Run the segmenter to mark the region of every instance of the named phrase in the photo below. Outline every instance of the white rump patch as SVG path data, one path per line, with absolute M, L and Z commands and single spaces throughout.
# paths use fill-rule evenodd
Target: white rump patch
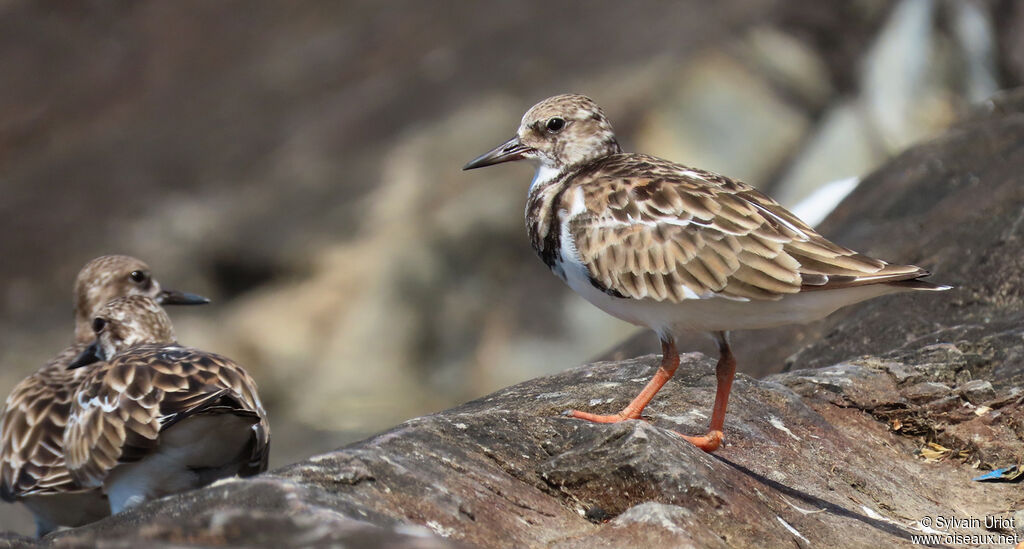
M 860 181 L 859 176 L 854 176 L 829 182 L 813 192 L 790 209 L 793 214 L 811 226 L 816 226 L 849 194 L 859 185 Z

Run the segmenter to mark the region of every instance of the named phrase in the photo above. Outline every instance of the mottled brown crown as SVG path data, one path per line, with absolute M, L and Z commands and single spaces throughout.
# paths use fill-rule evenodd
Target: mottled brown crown
M 584 95 L 574 94 L 563 94 L 548 98 L 536 104 L 526 112 L 517 133 L 520 140 L 524 145 L 536 150 L 536 157 L 542 164 L 560 171 L 564 169 L 579 166 L 596 159 L 621 152 L 612 127 L 602 110 L 594 101 Z
M 91 326 L 91 322 L 101 308 L 110 301 L 119 297 L 138 295 L 155 298 L 161 291 L 160 285 L 151 275 L 150 268 L 145 262 L 133 257 L 122 255 L 105 255 L 92 260 L 83 267 L 77 276 L 74 289 L 75 337 L 76 342 L 89 342 L 94 336 Z
M 92 327 L 99 345 L 99 357 L 106 361 L 132 347 L 143 344 L 173 344 L 176 339 L 170 319 L 159 304 L 149 296 L 129 296 L 114 299 L 107 303 L 96 315 L 92 323 Z

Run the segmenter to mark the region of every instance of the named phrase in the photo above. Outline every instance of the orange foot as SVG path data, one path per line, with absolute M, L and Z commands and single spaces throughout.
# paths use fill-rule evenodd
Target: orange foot
M 563 413 L 564 416 L 580 419 L 597 423 L 616 423 L 632 419 L 643 420 L 639 412 L 631 413 L 624 410 L 614 414 L 606 415 L 602 415 L 574 410 L 568 410 Z M 675 431 L 670 431 L 704 451 L 710 453 L 716 451 L 720 446 L 724 438 L 724 433 L 720 430 L 711 430 L 706 435 L 700 436 L 692 436 L 684 435 Z
M 624 410 L 614 414 L 606 415 L 602 415 L 574 410 L 568 410 L 563 413 L 564 416 L 580 419 L 597 423 L 615 423 L 632 419 L 642 419 L 639 411 L 635 412 L 629 412 Z
M 702 436 L 689 436 L 673 431 L 673 432 L 702 450 L 708 453 L 713 452 L 718 449 L 724 437 L 723 431 L 717 430 L 713 430 Z

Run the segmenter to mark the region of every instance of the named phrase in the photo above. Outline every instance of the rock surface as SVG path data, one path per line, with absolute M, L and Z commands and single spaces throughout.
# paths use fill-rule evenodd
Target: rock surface
M 797 334 L 813 342 L 802 349 L 796 363 L 825 366 L 787 372 L 759 380 L 739 375 L 727 417 L 725 446 L 712 456 L 702 453 L 672 434 L 703 432 L 714 392 L 713 360 L 697 353 L 684 354 L 679 372 L 647 410 L 649 420 L 597 426 L 559 416 L 565 408 L 616 410 L 638 391 L 658 366 L 657 356 L 591 364 L 517 385 L 447 411 L 411 420 L 390 431 L 252 479 L 226 481 L 206 489 L 158 500 L 89 526 L 55 534 L 39 542 L 9 536 L 5 541 L 13 547 L 152 547 L 190 545 L 272 547 L 338 544 L 363 547 L 754 547 L 913 547 L 913 535 L 925 532 L 949 533 L 926 523 L 938 515 L 966 517 L 1011 516 L 1021 503 L 1018 485 L 972 483 L 980 469 L 1016 464 L 1023 450 L 1024 396 L 1016 386 L 1024 373 L 1024 325 L 1021 321 L 1024 201 L 1018 176 L 1024 169 L 1024 91 L 990 101 L 985 112 L 934 141 L 906 152 L 867 180 L 827 223 L 865 251 L 933 266 L 937 279 L 959 285 L 953 293 L 897 296 L 864 304 Z M 960 535 L 1020 535 L 1020 531 L 978 528 L 952 529 Z
M 701 432 L 714 391 L 713 361 L 697 353 L 684 355 L 680 375 L 647 411 L 652 422 L 632 421 L 615 425 L 592 425 L 559 416 L 568 407 L 616 409 L 638 390 L 657 368 L 657 356 L 589 365 L 515 386 L 443 413 L 412 420 L 384 434 L 253 479 L 227 481 L 207 489 L 160 500 L 108 520 L 43 540 L 45 545 L 85 547 L 110 542 L 114 547 L 193 543 L 276 547 L 338 542 L 364 547 L 389 547 L 400 541 L 410 547 L 450 547 L 447 541 L 420 537 L 425 528 L 439 536 L 476 547 L 726 547 L 827 545 L 835 547 L 911 546 L 910 535 L 923 529 L 920 519 L 957 512 L 977 516 L 1009 514 L 1018 500 L 1016 485 L 980 486 L 969 481 L 976 472 L 957 458 L 928 464 L 914 454 L 921 445 L 918 435 L 935 429 L 930 414 L 937 413 L 982 436 L 966 459 L 1009 459 L 1022 448 L 1012 425 L 1023 418 L 1016 397 L 986 403 L 994 409 L 980 416 L 956 396 L 920 401 L 907 397 L 918 384 L 935 380 L 952 381 L 968 360 L 951 345 L 938 344 L 893 356 L 855 360 L 825 369 L 795 372 L 760 381 L 744 376 L 737 379 L 728 425 L 728 444 L 715 455 L 707 455 L 675 436 L 671 431 Z M 894 433 L 892 421 L 903 417 L 903 428 Z

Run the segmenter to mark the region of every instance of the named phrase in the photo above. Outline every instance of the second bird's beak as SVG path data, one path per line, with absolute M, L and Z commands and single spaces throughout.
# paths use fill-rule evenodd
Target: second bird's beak
M 526 146 L 521 143 L 518 136 L 516 136 L 488 152 L 467 163 L 462 170 L 467 170 L 489 166 L 505 162 L 519 160 L 525 158 L 525 154 L 532 149 Z
M 207 304 L 211 301 L 208 298 L 195 294 L 173 290 L 163 290 L 156 296 L 156 301 L 162 305 L 196 305 Z
M 102 360 L 99 354 L 98 347 L 98 343 L 94 342 L 79 354 L 67 367 L 68 370 L 79 368 L 98 362 Z

